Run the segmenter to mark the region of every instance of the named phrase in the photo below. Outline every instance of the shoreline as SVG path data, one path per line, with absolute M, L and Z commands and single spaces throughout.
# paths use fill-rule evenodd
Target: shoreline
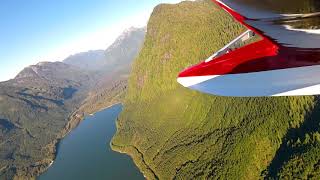
M 81 106 L 70 115 L 68 119 L 69 119 L 68 123 L 66 125 L 61 131 L 61 133 L 57 138 L 52 144 L 54 144 L 52 152 L 53 154 L 53 158 L 50 163 L 51 164 L 45 165 L 47 164 L 42 164 L 42 166 L 44 166 L 43 170 L 40 170 L 39 173 L 35 174 L 35 176 L 31 177 L 36 179 L 41 175 L 47 171 L 53 164 L 54 163 L 57 156 L 60 142 L 73 130 L 77 127 L 78 127 L 81 122 L 84 121 L 87 116 L 83 110 L 82 109 L 83 107 Z M 98 110 L 93 113 L 89 114 L 90 115 L 94 116 L 95 114 L 99 112 L 107 109 L 112 107 L 116 105 L 122 104 L 121 102 L 117 102 L 106 106 L 107 107 L 102 108 Z
M 113 143 L 113 139 L 116 135 L 118 131 L 118 121 L 119 119 L 117 117 L 115 124 L 116 122 L 116 131 L 111 140 L 109 143 L 109 147 L 110 146 L 112 151 L 122 154 L 124 154 L 130 157 L 140 173 L 144 176 L 145 179 L 159 179 L 157 176 L 150 167 L 146 164 L 144 159 L 142 158 L 144 157 L 139 158 L 135 153 L 139 153 L 137 152 L 130 152 L 130 146 L 123 146 L 117 145 Z M 152 176 L 148 176 L 148 174 L 152 174 Z M 134 147 L 135 151 L 136 150 L 138 149 Z M 152 178 L 147 178 L 149 177 L 154 177 Z
M 89 116 L 93 116 L 97 113 L 99 112 L 107 109 L 117 105 L 122 104 L 121 102 L 117 102 L 119 103 L 114 103 L 105 107 L 100 109 L 97 111 L 93 113 L 90 113 Z
M 153 171 L 153 170 L 150 169 L 148 165 L 144 163 L 144 160 L 142 156 L 141 159 L 137 156 L 136 157 L 135 153 L 129 153 L 130 149 L 126 149 L 129 148 L 130 148 L 130 146 L 128 147 L 119 146 L 112 143 L 112 140 L 110 143 L 110 146 L 112 150 L 121 154 L 124 154 L 130 157 L 133 161 L 135 165 L 139 171 L 144 177 L 146 179 L 159 179 Z M 148 174 L 152 174 L 151 178 L 147 178 L 149 177 Z M 147 167 L 142 167 L 145 166 Z
M 114 149 L 117 147 L 121 148 L 119 147 L 121 146 L 113 145 L 112 142 L 110 142 L 110 146 L 112 150 L 112 151 L 125 155 L 129 156 L 133 161 L 135 165 L 139 171 L 144 177 L 145 178 L 147 179 L 147 177 L 143 170 L 139 167 L 135 160 L 134 155 L 133 155 L 129 153 L 119 149 Z

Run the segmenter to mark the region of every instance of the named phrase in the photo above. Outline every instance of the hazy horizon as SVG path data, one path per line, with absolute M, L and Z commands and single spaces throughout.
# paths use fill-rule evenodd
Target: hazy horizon
M 102 50 L 107 49 L 122 32 L 131 27 L 141 28 L 145 26 L 154 7 L 161 3 L 177 3 L 181 0 L 157 0 L 147 1 L 137 4 L 133 0 L 127 1 L 125 6 L 122 2 L 107 0 L 108 1 L 97 0 L 86 2 L 79 2 L 74 0 L 66 2 L 62 1 L 57 1 L 53 2 L 47 1 L 35 1 L 30 2 L 23 2 L 19 3 L 8 1 L 2 2 L 0 9 L 1 22 L 2 26 L 7 28 L 0 29 L 1 38 L 0 47 L 3 51 L 0 51 L 0 56 L 3 60 L 1 64 L 2 70 L 0 73 L 0 82 L 6 81 L 15 77 L 24 67 L 35 64 L 39 62 L 48 61 L 52 62 L 61 61 L 71 55 L 92 50 Z

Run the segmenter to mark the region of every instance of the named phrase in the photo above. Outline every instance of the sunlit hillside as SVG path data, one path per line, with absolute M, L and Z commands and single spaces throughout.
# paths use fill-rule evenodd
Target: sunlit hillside
M 118 132 L 114 137 L 112 143 L 113 148 L 119 151 L 129 153 L 144 173 L 150 179 L 251 179 L 284 177 L 288 178 L 297 177 L 306 178 L 319 176 L 319 144 L 318 101 L 317 97 L 244 98 L 217 97 L 203 94 L 181 87 L 176 81 L 177 74 L 186 67 L 199 62 L 203 60 L 241 33 L 244 29 L 227 14 L 210 1 L 183 2 L 177 5 L 160 5 L 155 8 L 149 21 L 146 38 L 143 49 L 135 62 L 129 82 L 129 88 L 124 105 L 124 110 L 118 121 Z

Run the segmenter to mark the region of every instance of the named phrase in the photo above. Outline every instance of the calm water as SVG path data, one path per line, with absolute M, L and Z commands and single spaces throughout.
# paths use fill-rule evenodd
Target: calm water
M 57 158 L 53 164 L 48 170 L 37 179 L 42 180 L 97 180 L 112 179 L 110 180 L 125 179 L 133 180 L 138 179 L 144 179 L 142 175 L 129 156 L 112 151 L 109 144 L 116 131 L 115 121 L 122 109 L 122 105 L 116 105 L 97 113 L 93 116 L 88 117 L 75 129 L 61 141 L 58 150 Z

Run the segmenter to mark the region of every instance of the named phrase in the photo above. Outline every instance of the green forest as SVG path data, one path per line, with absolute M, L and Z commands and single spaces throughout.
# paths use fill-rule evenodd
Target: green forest
M 297 179 L 320 179 L 320 125 L 318 119 L 320 114 L 319 101 L 317 96 L 299 97 L 245 98 L 220 97 L 203 94 L 181 87 L 176 81 L 177 76 L 180 71 L 207 58 L 245 30 L 240 24 L 209 0 L 204 1 L 184 2 L 175 5 L 165 4 L 157 6 L 154 10 L 148 23 L 146 37 L 143 48 L 134 63 L 124 104 L 124 110 L 120 116 L 117 125 L 117 132 L 111 144 L 114 150 L 130 154 L 136 163 L 148 179 Z

